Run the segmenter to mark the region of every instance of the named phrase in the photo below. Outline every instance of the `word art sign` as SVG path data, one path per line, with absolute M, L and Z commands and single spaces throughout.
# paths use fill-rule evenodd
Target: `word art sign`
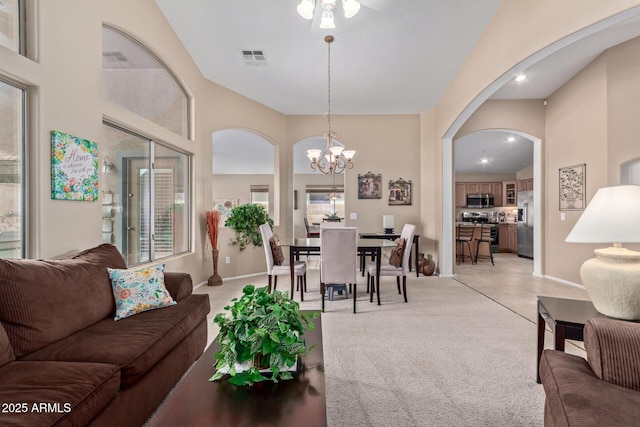
M 51 132 L 52 152 L 52 200 L 69 200 L 94 201 L 98 199 L 98 162 L 97 143 L 88 140 L 82 139 L 55 130 Z

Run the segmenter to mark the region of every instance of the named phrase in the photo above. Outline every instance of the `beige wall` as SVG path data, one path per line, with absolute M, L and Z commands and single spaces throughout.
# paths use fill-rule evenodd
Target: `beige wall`
M 439 174 L 438 197 L 448 204 L 442 206 L 442 212 L 451 212 L 453 203 L 451 183 L 454 176 L 450 175 L 452 158 L 448 141 L 457 135 L 464 124 L 492 93 L 508 81 L 518 72 L 565 45 L 596 30 L 595 22 L 603 27 L 638 14 L 639 1 L 623 0 L 608 2 L 569 0 L 559 2 L 552 0 L 544 0 L 535 2 L 504 1 L 498 11 L 436 107 L 433 134 L 428 130 L 422 135 L 421 144 L 422 150 L 437 150 L 437 146 L 443 147 L 442 152 L 443 165 L 441 171 L 447 175 Z M 551 188 L 549 172 L 553 167 L 549 161 L 554 156 L 545 152 L 550 144 L 548 140 L 543 145 L 543 160 L 545 167 L 542 178 L 545 190 Z M 575 275 L 567 276 L 565 272 L 578 270 L 580 262 L 568 262 L 561 279 L 574 281 Z M 441 242 L 439 256 L 451 259 L 453 251 L 450 245 L 443 253 Z M 452 237 L 452 231 L 445 227 L 436 239 L 442 241 L 443 235 Z M 549 256 L 542 244 L 545 260 Z M 570 227 L 572 221 L 567 220 L 565 224 Z M 545 222 L 549 214 L 545 209 Z M 543 263 L 543 273 L 548 274 Z
M 276 161 L 280 171 L 281 212 L 279 233 L 286 237 L 292 235 L 293 205 L 292 145 L 306 137 L 323 134 L 326 124 L 322 117 L 286 116 L 204 79 L 153 0 L 98 0 L 91 2 L 80 0 L 37 1 L 37 53 L 31 61 L 5 49 L 0 49 L 0 73 L 32 88 L 30 130 L 29 237 L 30 257 L 49 257 L 99 244 L 101 240 L 100 203 L 53 201 L 50 197 L 50 161 L 49 132 L 54 129 L 100 142 L 103 116 L 194 154 L 193 191 L 194 252 L 167 260 L 168 270 L 189 271 L 198 283 L 211 273 L 211 261 L 201 218 L 211 202 L 211 134 L 218 130 L 230 128 L 248 129 L 265 137 L 276 147 Z M 335 116 L 333 124 L 341 142 L 357 151 L 354 168 L 346 173 L 347 211 L 358 213 L 358 220 L 347 222 L 365 231 L 380 229 L 382 214 L 394 213 L 397 223 L 413 222 L 419 225 L 425 252 L 441 251 L 443 150 L 441 140 L 450 128 L 456 133 L 473 111 L 467 108 L 487 96 L 483 91 L 502 78 L 511 67 L 558 40 L 604 18 L 639 4 L 637 0 L 619 0 L 608 2 L 596 0 L 546 0 L 527 2 L 507 0 L 502 5 L 491 23 L 436 107 L 419 115 L 381 116 Z M 154 51 L 176 74 L 193 97 L 194 115 L 194 140 L 182 138 L 103 99 L 101 93 L 101 26 L 103 22 L 125 31 Z M 588 124 L 596 128 L 591 136 L 598 135 L 622 147 L 606 151 L 601 159 L 588 162 L 588 191 L 591 196 L 597 185 L 616 182 L 616 166 L 623 158 L 632 157 L 633 149 L 622 142 L 638 134 L 633 127 L 636 106 L 629 108 L 626 81 L 630 77 L 621 69 L 608 68 L 610 82 L 603 100 L 599 88 L 592 96 L 611 105 L 608 111 L 600 110 L 613 125 Z M 381 201 L 357 200 L 357 175 L 369 172 L 382 173 L 385 189 L 390 179 L 401 178 L 414 181 L 413 204 L 407 207 L 388 207 L 385 192 Z M 554 180 L 558 167 L 574 163 L 569 160 L 576 153 L 560 146 L 545 155 L 545 188 L 551 201 L 544 216 L 551 218 L 559 217 L 552 209 L 556 199 Z M 554 124 L 544 136 L 565 143 L 570 132 L 561 115 L 547 119 Z M 241 267 L 263 258 L 261 251 L 248 251 L 242 254 L 231 254 Z M 557 113 L 571 114 L 570 102 L 558 96 L 553 100 Z M 575 220 L 572 215 L 562 224 L 551 224 L 548 233 L 567 230 Z M 550 264 L 551 272 L 569 280 L 574 277 L 567 271 L 558 271 Z M 568 117 L 576 123 L 576 131 L 584 125 L 578 118 Z M 589 107 L 589 114 L 598 114 L 598 105 Z M 619 53 L 620 59 L 630 60 L 634 55 Z M 238 275 L 251 273 L 239 267 Z
M 419 144 L 420 138 L 420 117 L 416 115 L 383 115 L 381 116 L 332 116 L 332 129 L 338 133 L 336 139 L 348 148 L 356 150 L 353 169 L 348 169 L 345 174 L 345 203 L 347 215 L 346 222 L 348 226 L 356 226 L 362 232 L 373 232 L 382 231 L 382 214 L 394 214 L 398 233 L 404 223 L 412 223 L 418 226 L 418 233 L 423 232 L 420 228 L 421 185 Z M 308 137 L 322 135 L 326 130 L 326 122 L 322 117 L 304 116 L 288 116 L 288 138 L 290 146 Z M 382 174 L 383 193 L 381 200 L 358 200 L 357 195 L 357 175 L 369 172 Z M 388 206 L 388 182 L 397 179 L 412 180 L 413 187 L 412 206 Z M 288 223 L 292 223 L 292 204 L 288 211 Z M 357 213 L 357 220 L 350 220 L 350 213 Z M 286 170 L 292 170 L 292 165 L 288 163 Z M 292 147 L 287 150 L 292 152 Z

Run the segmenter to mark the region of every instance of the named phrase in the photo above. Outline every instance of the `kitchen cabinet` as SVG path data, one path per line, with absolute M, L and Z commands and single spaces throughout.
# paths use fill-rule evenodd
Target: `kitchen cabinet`
M 529 191 L 533 190 L 533 179 L 531 178 L 529 179 L 523 180 L 519 180 L 517 183 L 518 191 Z
M 503 206 L 517 206 L 517 198 L 516 181 L 504 181 L 503 184 Z
M 455 182 L 455 207 L 466 207 L 468 194 L 490 194 L 494 195 L 494 206 L 497 207 L 503 206 L 503 182 Z
M 504 252 L 517 253 L 517 223 L 499 223 L 499 251 Z
M 455 185 L 455 207 L 466 207 L 467 184 L 465 183 L 460 183 L 456 182 Z

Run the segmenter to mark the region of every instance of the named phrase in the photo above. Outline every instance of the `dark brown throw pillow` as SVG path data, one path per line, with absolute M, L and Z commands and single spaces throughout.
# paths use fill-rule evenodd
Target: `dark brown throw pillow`
M 396 246 L 397 247 L 393 248 L 389 259 L 389 263 L 395 267 L 400 267 L 402 263 L 405 247 L 406 242 L 404 238 L 399 238 L 395 240 Z
M 282 265 L 284 260 L 284 257 L 282 249 L 281 249 L 278 236 L 274 234 L 270 239 L 270 245 L 273 256 L 274 264 L 277 265 Z

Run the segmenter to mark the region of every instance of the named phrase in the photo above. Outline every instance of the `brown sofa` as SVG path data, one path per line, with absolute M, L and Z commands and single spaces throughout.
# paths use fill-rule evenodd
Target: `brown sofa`
M 0 260 L 0 426 L 141 426 L 188 368 L 204 351 L 207 332 L 206 316 L 210 309 L 208 296 L 192 294 L 192 279 L 186 273 L 165 273 L 165 286 L 177 304 L 140 313 L 114 322 L 115 304 L 107 268 L 126 269 L 125 262 L 115 246 L 104 244 L 62 260 Z
M 546 395 L 544 419 L 544 426 L 551 426 L 611 427 L 636 426 L 640 425 L 640 324 L 609 319 L 596 318 L 588 321 L 585 326 L 584 337 L 587 360 L 581 357 L 553 350 L 544 350 L 540 364 L 540 374 Z

